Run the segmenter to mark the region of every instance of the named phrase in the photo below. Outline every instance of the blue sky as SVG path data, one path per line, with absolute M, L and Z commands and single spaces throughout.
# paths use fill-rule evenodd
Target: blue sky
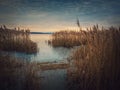
M 50 31 L 54 31 L 68 29 L 76 29 L 77 27 L 76 22 L 76 18 L 79 18 L 80 22 L 83 27 L 88 27 L 97 23 L 106 27 L 111 26 L 111 25 L 116 26 L 120 25 L 120 1 L 118 0 L 0 0 L 0 25 L 5 24 L 10 27 L 16 27 L 29 28 L 33 31 L 46 31 L 44 32 Z

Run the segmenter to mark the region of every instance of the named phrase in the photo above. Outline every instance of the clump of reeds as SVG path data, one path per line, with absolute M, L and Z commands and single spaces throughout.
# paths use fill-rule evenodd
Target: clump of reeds
M 29 30 L 19 29 L 21 28 L 15 29 L 17 28 L 13 29 L 10 29 L 8 28 L 4 25 L 0 27 L 0 50 L 9 51 L 16 51 L 30 53 L 36 53 L 38 51 L 37 48 L 37 44 L 35 42 L 31 41 L 30 36 L 30 30 L 28 29 Z
M 34 90 L 32 89 L 36 90 L 40 90 L 40 78 L 36 75 L 37 71 L 38 70 L 36 65 L 35 63 L 31 63 L 23 62 L 23 60 L 7 55 L 0 55 L 0 90 Z
M 52 39 L 48 42 L 54 47 L 67 47 L 68 48 L 76 46 L 80 46 L 81 44 L 85 44 L 86 42 L 85 38 L 84 38 L 82 33 L 78 31 L 58 31 L 60 32 L 56 32 L 52 34 Z
M 71 59 L 72 65 L 74 68 L 68 70 L 68 75 L 69 89 L 74 90 L 112 90 L 119 90 L 120 88 L 120 50 L 120 28 L 111 27 L 108 29 L 104 29 L 106 28 L 99 29 L 98 26 L 94 26 L 92 29 L 88 29 L 88 31 L 80 31 L 83 32 L 83 36 L 86 40 L 86 44 L 84 45 L 80 45 L 82 46 L 75 51 L 74 51 Z

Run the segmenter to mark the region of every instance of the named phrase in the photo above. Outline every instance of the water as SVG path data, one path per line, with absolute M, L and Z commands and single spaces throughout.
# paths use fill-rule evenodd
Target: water
M 41 90 L 66 90 L 67 86 L 66 88 L 67 85 L 65 84 L 67 84 L 66 79 L 66 70 L 64 69 L 58 70 L 60 69 L 56 70 L 52 70 L 42 71 L 44 72 L 40 75 L 43 76 L 43 79 L 41 79 Z
M 69 55 L 70 53 L 70 49 L 59 47 L 61 48 L 54 48 L 47 44 L 47 40 L 51 39 L 51 35 L 49 34 L 42 34 L 38 35 L 40 34 L 35 35 L 37 34 L 32 34 L 31 37 L 32 40 L 37 43 L 39 50 L 40 51 L 36 54 L 38 55 L 32 56 L 32 60 L 34 61 L 41 62 L 51 62 L 55 61 L 59 62 L 60 61 L 64 61 L 62 60 L 66 61 L 66 59 Z M 61 69 L 56 70 L 48 70 L 40 72 L 41 73 L 41 77 L 44 77 L 41 80 L 41 90 L 66 90 L 66 73 L 67 73 L 65 69 Z
M 37 54 L 30 54 L 15 52 L 11 52 L 8 54 L 13 55 L 19 58 L 23 58 L 29 61 L 45 62 L 50 62 L 57 61 L 57 62 L 61 61 L 65 61 L 69 55 L 70 53 L 70 49 L 61 47 L 57 48 L 55 48 L 47 44 L 47 42 L 50 38 L 51 40 L 51 34 L 31 34 L 31 40 L 37 43 L 39 51 Z
M 66 60 L 66 59 L 68 56 L 70 52 L 70 49 L 61 47 L 57 48 L 53 48 L 53 47 L 47 44 L 47 40 L 51 39 L 51 34 L 39 34 L 35 35 L 37 34 L 32 34 L 31 37 L 32 40 L 37 43 L 39 50 L 39 51 L 36 56 L 32 58 L 32 59 L 36 61 L 45 62 L 50 61 L 48 62 L 55 61 Z
M 67 61 L 67 57 L 69 56 L 71 50 L 67 48 L 60 47 L 58 48 L 54 48 L 51 46 L 47 44 L 47 42 L 50 38 L 51 40 L 51 34 L 31 34 L 31 37 L 32 41 L 36 42 L 38 46 L 39 52 L 36 54 L 28 54 L 16 52 L 7 52 L 11 55 L 13 55 L 19 58 L 25 58 L 23 59 L 33 62 L 31 61 L 44 62 L 52 62 L 56 61 L 57 62 L 62 62 L 60 61 L 64 62 Z M 66 73 L 67 73 L 66 69 L 59 69 L 55 70 L 46 70 L 41 72 L 41 70 L 37 72 L 40 72 L 40 76 L 43 77 L 40 82 L 41 82 L 41 90 L 66 90 Z

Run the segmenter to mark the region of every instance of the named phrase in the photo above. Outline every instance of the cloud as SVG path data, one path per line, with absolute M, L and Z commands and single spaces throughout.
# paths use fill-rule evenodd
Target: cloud
M 46 30 L 54 30 L 67 28 L 72 27 L 76 27 L 76 17 L 79 17 L 82 25 L 87 26 L 98 23 L 106 25 L 118 25 L 120 22 L 120 18 L 119 20 L 120 14 L 120 9 L 119 11 L 120 2 L 119 4 L 118 0 L 0 0 L 0 24 L 4 23 L 9 24 L 15 26 L 29 27 L 34 30 L 39 30 L 39 28 Z

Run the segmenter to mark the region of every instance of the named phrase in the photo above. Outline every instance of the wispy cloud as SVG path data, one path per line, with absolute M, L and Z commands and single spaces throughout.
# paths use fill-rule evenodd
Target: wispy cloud
M 120 21 L 119 16 L 120 18 L 120 12 L 119 7 L 120 5 L 119 0 L 0 0 L 0 24 L 6 24 L 16 26 L 29 27 L 33 30 L 54 30 L 65 29 L 71 27 L 76 27 L 76 18 L 79 17 L 82 25 L 87 26 L 98 23 L 108 26 L 111 25 L 119 25 Z

